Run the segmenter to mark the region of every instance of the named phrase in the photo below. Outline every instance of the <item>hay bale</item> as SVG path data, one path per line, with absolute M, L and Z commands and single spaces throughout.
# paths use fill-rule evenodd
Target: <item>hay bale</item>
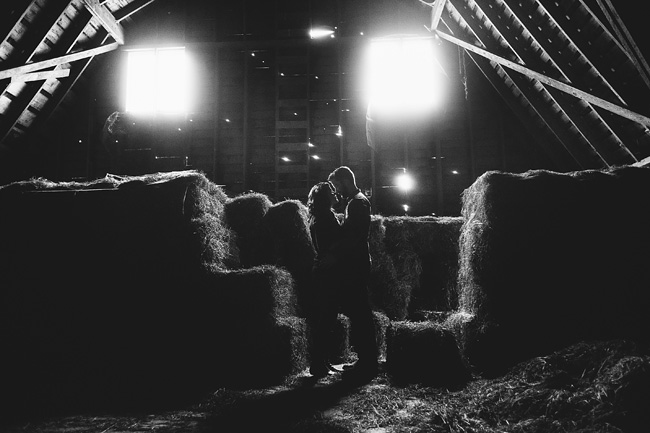
M 249 267 L 272 262 L 272 240 L 269 234 L 262 225 L 264 217 L 273 204 L 266 194 L 252 192 L 248 192 L 227 200 L 224 207 L 226 224 L 236 233 L 241 267 Z
M 310 300 L 309 296 L 311 291 L 311 274 L 315 252 L 309 231 L 307 207 L 301 202 L 297 200 L 285 200 L 270 207 L 264 217 L 262 223 L 264 229 L 271 237 L 273 248 L 273 255 L 268 264 L 270 264 L 287 269 L 294 278 L 298 307 L 297 315 L 305 318 Z
M 405 383 L 419 383 L 434 386 L 454 387 L 464 384 L 469 378 L 468 372 L 461 358 L 454 335 L 450 329 L 442 324 L 434 322 L 423 322 L 397 321 L 390 324 L 387 334 L 387 352 L 386 361 L 388 372 L 396 382 Z
M 174 370 L 184 349 L 196 342 L 193 338 L 200 293 L 199 282 L 208 269 L 226 269 L 235 260 L 231 248 L 231 231 L 221 223 L 225 193 L 199 172 L 189 171 L 130 177 L 107 176 L 101 183 L 56 183 L 40 179 L 0 189 L 0 273 L 4 276 L 0 299 L 0 339 L 7 343 L 5 349 L 16 356 L 2 360 L 2 371 L 16 377 L 18 386 L 46 388 L 60 377 L 68 377 L 71 382 L 98 379 L 79 376 L 111 370 L 117 378 L 135 375 L 149 364 Z M 177 349 L 160 361 L 157 349 L 170 343 L 179 342 Z M 77 360 L 84 360 L 87 366 L 79 370 Z M 33 371 L 43 372 L 36 379 Z
M 400 279 L 393 260 L 386 248 L 385 239 L 386 229 L 384 225 L 385 217 L 378 215 L 372 215 L 371 220 L 369 238 L 369 247 L 372 263 L 369 281 L 369 294 L 373 310 L 384 312 L 391 320 L 403 320 L 408 314 L 408 309 L 411 287 L 405 279 Z
M 270 265 L 262 265 L 250 268 L 217 272 L 206 275 L 201 282 L 205 290 L 202 295 L 205 299 L 205 304 L 208 317 L 216 316 L 221 322 L 253 322 L 263 324 L 277 321 L 280 317 L 295 316 L 297 309 L 297 305 L 294 290 L 294 281 L 289 271 Z
M 227 338 L 228 345 L 220 349 L 218 356 L 214 358 L 205 379 L 210 381 L 213 387 L 250 388 L 258 388 L 281 384 L 291 376 L 299 373 L 308 367 L 308 350 L 307 325 L 304 318 L 287 316 L 282 317 L 270 324 L 260 326 L 251 322 L 240 322 L 236 325 L 229 324 L 229 329 L 220 330 L 231 334 L 233 338 Z
M 388 217 L 372 215 L 369 245 L 373 262 L 370 284 L 371 297 L 374 309 L 385 312 L 392 320 L 402 320 L 409 316 L 410 312 L 419 309 L 451 310 L 458 304 L 455 298 L 458 263 L 458 239 L 463 218 L 441 217 L 404 217 L 394 216 Z
M 465 220 L 460 234 L 459 310 L 473 316 L 465 332 L 463 351 L 477 368 L 489 374 L 498 374 L 515 362 L 552 351 L 585 338 L 649 337 L 638 330 L 647 328 L 648 291 L 642 263 L 650 260 L 650 230 L 646 222 L 650 216 L 639 198 L 650 193 L 650 170 L 646 168 L 623 167 L 600 171 L 594 170 L 562 174 L 541 170 L 535 170 L 520 174 L 487 172 L 463 193 L 463 216 Z
M 411 287 L 409 311 L 420 309 L 437 310 L 452 310 L 457 307 L 456 290 L 456 282 L 458 270 L 458 243 L 461 225 L 463 221 L 461 217 L 397 217 L 384 217 L 386 249 L 393 259 L 399 278 Z
M 389 327 L 391 322 L 389 318 L 384 313 L 377 311 L 373 311 L 373 319 L 375 331 L 376 341 L 380 359 L 385 361 L 386 355 L 386 339 L 387 331 Z

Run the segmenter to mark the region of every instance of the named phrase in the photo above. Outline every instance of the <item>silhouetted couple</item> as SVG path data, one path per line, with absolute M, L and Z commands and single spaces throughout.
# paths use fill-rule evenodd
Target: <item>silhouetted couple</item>
M 330 174 L 327 182 L 320 182 L 313 187 L 308 195 L 309 224 L 312 240 L 316 253 L 313 269 L 315 302 L 312 323 L 312 350 L 310 372 L 314 377 L 324 377 L 334 370 L 327 358 L 333 345 L 332 338 L 339 311 L 350 319 L 351 340 L 358 357 L 357 362 L 349 369 L 343 372 L 344 378 L 359 380 L 369 380 L 376 376 L 378 369 L 378 353 L 373 316 L 368 293 L 368 284 L 371 262 L 369 250 L 369 232 L 371 217 L 370 202 L 357 186 L 354 174 L 347 166 L 341 166 Z M 338 204 L 344 206 L 343 219 L 340 223 L 333 207 Z M 340 195 L 343 202 L 339 204 L 335 194 Z

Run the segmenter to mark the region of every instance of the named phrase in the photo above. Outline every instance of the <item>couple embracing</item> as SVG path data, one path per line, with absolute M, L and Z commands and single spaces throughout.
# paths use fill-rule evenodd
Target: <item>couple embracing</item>
M 327 182 L 321 182 L 313 186 L 308 195 L 309 225 L 311 237 L 316 253 L 312 274 L 315 299 L 312 321 L 312 350 L 310 372 L 314 377 L 322 377 L 336 371 L 329 362 L 328 353 L 332 345 L 332 335 L 339 311 L 350 318 L 352 343 L 358 356 L 358 361 L 343 373 L 343 377 L 358 380 L 371 380 L 378 373 L 378 350 L 376 341 L 373 316 L 368 293 L 368 284 L 371 262 L 368 243 L 371 214 L 370 202 L 357 186 L 354 173 L 349 167 L 341 166 L 329 174 Z M 337 195 L 342 197 L 344 208 L 344 220 L 340 223 L 333 208 L 337 203 Z

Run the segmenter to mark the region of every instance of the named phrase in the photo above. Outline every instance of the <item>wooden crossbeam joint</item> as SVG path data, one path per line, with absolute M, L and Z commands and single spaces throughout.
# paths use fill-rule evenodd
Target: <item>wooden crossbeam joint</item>
M 100 0 L 83 0 L 84 4 L 90 13 L 99 20 L 108 33 L 113 37 L 118 44 L 123 45 L 125 41 L 124 36 L 124 32 L 122 27 L 107 8 L 107 7 L 100 2 Z

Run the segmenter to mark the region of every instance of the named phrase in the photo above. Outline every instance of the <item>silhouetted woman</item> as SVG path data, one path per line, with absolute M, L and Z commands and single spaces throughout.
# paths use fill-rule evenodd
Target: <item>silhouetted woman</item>
M 337 294 L 342 276 L 337 258 L 332 252 L 333 246 L 341 240 L 342 230 L 333 208 L 336 202 L 333 186 L 328 182 L 320 182 L 312 187 L 308 196 L 309 226 L 312 242 L 316 252 L 312 273 L 314 294 L 313 298 L 314 304 L 312 319 L 312 350 L 310 372 L 314 377 L 324 377 L 334 370 L 329 363 L 328 356 L 328 349 L 332 347 L 332 336 L 338 313 Z

